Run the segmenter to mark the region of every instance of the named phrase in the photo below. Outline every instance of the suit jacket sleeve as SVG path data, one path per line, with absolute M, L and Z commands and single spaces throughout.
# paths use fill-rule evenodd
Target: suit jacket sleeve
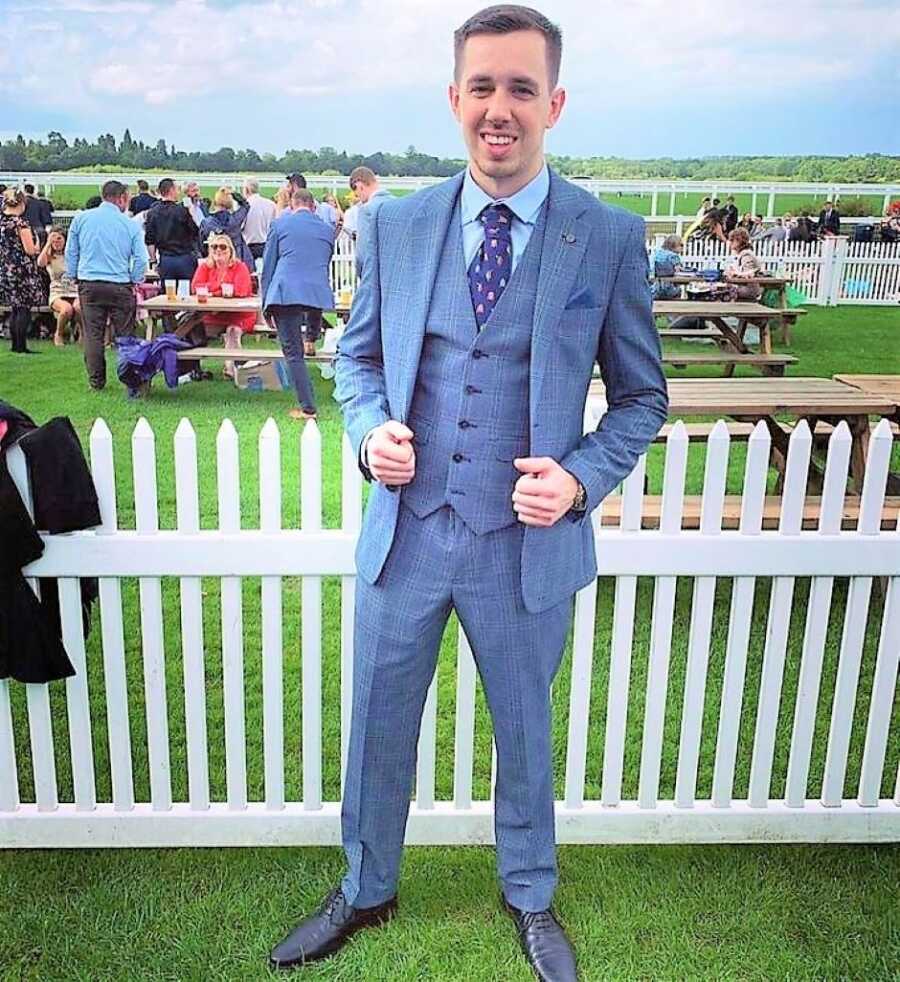
M 274 221 L 269 230 L 263 256 L 263 265 L 260 277 L 260 294 L 264 308 L 266 305 L 266 298 L 278 260 L 279 252 L 278 234 Z
M 632 225 L 616 276 L 599 341 L 597 360 L 606 390 L 608 408 L 595 431 L 583 436 L 577 447 L 560 461 L 562 467 L 574 475 L 587 491 L 587 508 L 582 520 L 627 476 L 666 420 L 668 404 L 667 387 L 661 363 L 659 336 L 654 322 L 648 280 L 648 263 L 644 239 L 644 222 L 639 219 Z
M 355 296 L 349 322 L 339 342 L 335 368 L 336 373 L 334 397 L 341 406 L 348 435 L 358 460 L 362 442 L 368 432 L 391 418 L 386 390 L 381 333 L 381 292 L 379 258 L 378 223 L 376 215 L 370 230 L 369 252 Z

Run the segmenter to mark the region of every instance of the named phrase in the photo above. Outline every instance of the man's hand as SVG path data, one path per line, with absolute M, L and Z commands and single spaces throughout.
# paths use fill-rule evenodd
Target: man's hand
M 515 458 L 514 465 L 523 475 L 516 483 L 512 497 L 513 507 L 522 523 L 529 526 L 550 527 L 569 511 L 573 504 L 578 487 L 577 479 L 550 457 Z
M 390 420 L 371 431 L 368 437 L 365 450 L 365 462 L 373 476 L 380 482 L 386 485 L 399 486 L 408 484 L 413 480 L 415 473 L 415 453 L 412 443 L 413 431 L 403 424 L 394 420 Z

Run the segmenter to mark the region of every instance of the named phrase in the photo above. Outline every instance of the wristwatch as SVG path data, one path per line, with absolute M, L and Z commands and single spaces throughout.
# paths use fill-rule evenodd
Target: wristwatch
M 586 510 L 587 502 L 587 492 L 581 482 L 577 482 L 577 488 L 571 509 L 572 511 L 582 513 Z

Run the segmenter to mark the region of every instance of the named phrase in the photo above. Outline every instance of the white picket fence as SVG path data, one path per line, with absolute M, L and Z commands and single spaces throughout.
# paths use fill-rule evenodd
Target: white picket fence
M 886 420 L 873 433 L 857 529 L 840 530 L 851 441 L 843 422 L 831 437 L 818 531 L 800 528 L 812 438 L 802 421 L 792 433 L 778 531 L 761 531 L 770 444 L 765 425 L 757 425 L 746 450 L 740 529 L 720 528 L 731 442 L 724 422 L 717 424 L 707 443 L 700 531 L 681 530 L 689 439 L 682 423 L 674 425 L 666 445 L 660 529 L 641 529 L 644 459 L 623 484 L 619 526 L 594 525 L 601 577 L 615 577 L 614 610 L 598 610 L 596 581 L 576 599 L 563 799 L 556 803 L 560 842 L 900 841 L 900 772 L 893 798 L 881 797 L 887 759 L 898 756 L 888 745 L 900 651 L 900 533 L 880 529 L 892 437 Z M 340 577 L 340 747 L 324 747 L 340 757 L 343 782 L 351 704 L 354 548 L 361 522 L 361 477 L 346 438 L 341 465 L 341 528 L 322 528 L 322 437 L 314 423 L 307 424 L 300 442 L 301 528 L 282 528 L 282 447 L 278 427 L 270 418 L 259 435 L 259 528 L 245 528 L 239 506 L 241 473 L 238 434 L 227 419 L 217 436 L 218 529 L 200 530 L 197 437 L 186 419 L 174 435 L 175 528 L 159 528 L 155 434 L 143 419 L 132 433 L 135 529 L 118 527 L 115 469 L 111 431 L 98 419 L 90 436 L 90 457 L 103 523 L 96 531 L 44 537 L 46 552 L 25 571 L 29 577 L 58 577 L 64 642 L 78 673 L 65 682 L 66 720 L 54 720 L 47 686 L 26 686 L 27 718 L 15 733 L 11 683 L 0 680 L 0 847 L 37 847 L 292 844 L 338 844 L 340 803 L 323 797 L 323 577 Z M 463 633 L 458 641 L 452 797 L 440 801 L 435 792 L 437 685 L 432 684 L 424 713 L 408 841 L 419 843 L 484 843 L 492 840 L 492 804 L 473 797 L 476 671 Z M 213 800 L 205 675 L 215 655 L 204 642 L 202 577 L 220 577 L 225 797 Z M 636 799 L 622 796 L 639 577 L 653 577 L 653 603 Z M 772 796 L 775 749 L 796 578 L 811 577 L 783 795 Z M 811 786 L 812 752 L 835 579 L 849 578 L 821 783 Z M 867 621 L 873 615 L 873 578 L 887 577 L 880 636 L 865 716 L 864 749 L 851 774 L 849 761 Z M 99 577 L 103 696 L 90 693 L 77 578 Z M 677 576 L 694 579 L 683 693 L 669 692 Z M 285 577 L 302 577 L 301 679 L 284 676 Z M 261 677 L 246 672 L 241 577 L 261 577 Z M 164 623 L 173 624 L 175 611 L 163 609 L 162 576 L 179 578 L 182 683 L 174 693 L 166 669 Z M 772 578 L 758 692 L 747 684 L 755 585 L 758 577 Z M 133 741 L 125 642 L 140 636 L 147 745 Z M 683 703 L 673 799 L 660 798 L 666 704 L 677 698 Z M 265 792 L 258 801 L 248 794 L 246 705 L 260 706 Z M 588 769 L 588 739 L 599 730 L 590 690 L 593 672 L 609 676 L 601 771 Z M 746 798 L 734 792 L 741 712 L 756 717 Z M 733 578 L 725 657 L 712 644 L 717 578 Z M 285 717 L 284 688 L 299 683 L 302 703 L 301 760 L 284 751 L 296 719 Z M 714 750 L 704 712 L 711 656 L 723 665 Z M 187 799 L 173 800 L 171 713 L 180 717 L 176 752 L 187 761 Z M 140 623 L 127 622 L 122 599 L 123 579 L 137 577 Z M 612 618 L 611 651 L 595 667 L 593 649 L 599 618 Z M 60 801 L 56 762 L 67 754 L 71 769 L 73 800 Z M 98 765 L 92 734 L 105 716 L 109 751 Z M 24 457 L 12 449 L 10 471 L 27 498 Z M 697 796 L 698 769 L 713 764 L 710 798 Z M 135 765 L 149 778 L 149 800 L 135 798 Z M 302 772 L 302 796 L 286 796 L 286 773 Z M 66 728 L 69 748 L 54 746 L 54 722 Z M 31 771 L 34 795 L 23 801 L 20 777 Z M 98 799 L 99 766 L 112 794 Z M 598 797 L 586 797 L 586 781 L 601 789 Z
M 815 305 L 859 304 L 900 306 L 900 243 L 853 243 L 844 236 L 809 243 L 794 243 L 765 241 L 754 243 L 753 247 L 767 271 L 783 273 L 807 296 L 807 303 Z M 355 244 L 346 236 L 339 236 L 332 261 L 331 276 L 333 290 L 356 289 Z M 687 242 L 683 254 L 684 263 L 694 267 L 723 269 L 734 257 L 723 243 Z M 663 240 L 664 236 L 657 235 L 647 244 L 648 254 Z
M 762 241 L 753 244 L 753 249 L 769 273 L 782 272 L 806 295 L 808 304 L 821 305 L 852 304 L 900 305 L 900 243 L 853 243 L 845 237 L 833 237 L 818 242 L 800 243 Z M 683 257 L 685 264 L 697 267 L 722 269 L 734 256 L 723 243 L 686 242 Z M 656 236 L 655 245 L 660 243 L 664 236 Z

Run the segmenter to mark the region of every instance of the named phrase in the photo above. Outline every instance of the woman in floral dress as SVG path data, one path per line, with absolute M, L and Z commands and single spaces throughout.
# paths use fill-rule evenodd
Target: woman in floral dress
M 26 340 L 31 323 L 31 308 L 43 305 L 43 289 L 34 259 L 40 248 L 30 227 L 23 218 L 26 202 L 24 193 L 16 187 L 4 191 L 2 212 L 0 216 L 0 306 L 11 307 L 10 324 L 12 351 L 18 353 L 34 353 L 27 348 Z

